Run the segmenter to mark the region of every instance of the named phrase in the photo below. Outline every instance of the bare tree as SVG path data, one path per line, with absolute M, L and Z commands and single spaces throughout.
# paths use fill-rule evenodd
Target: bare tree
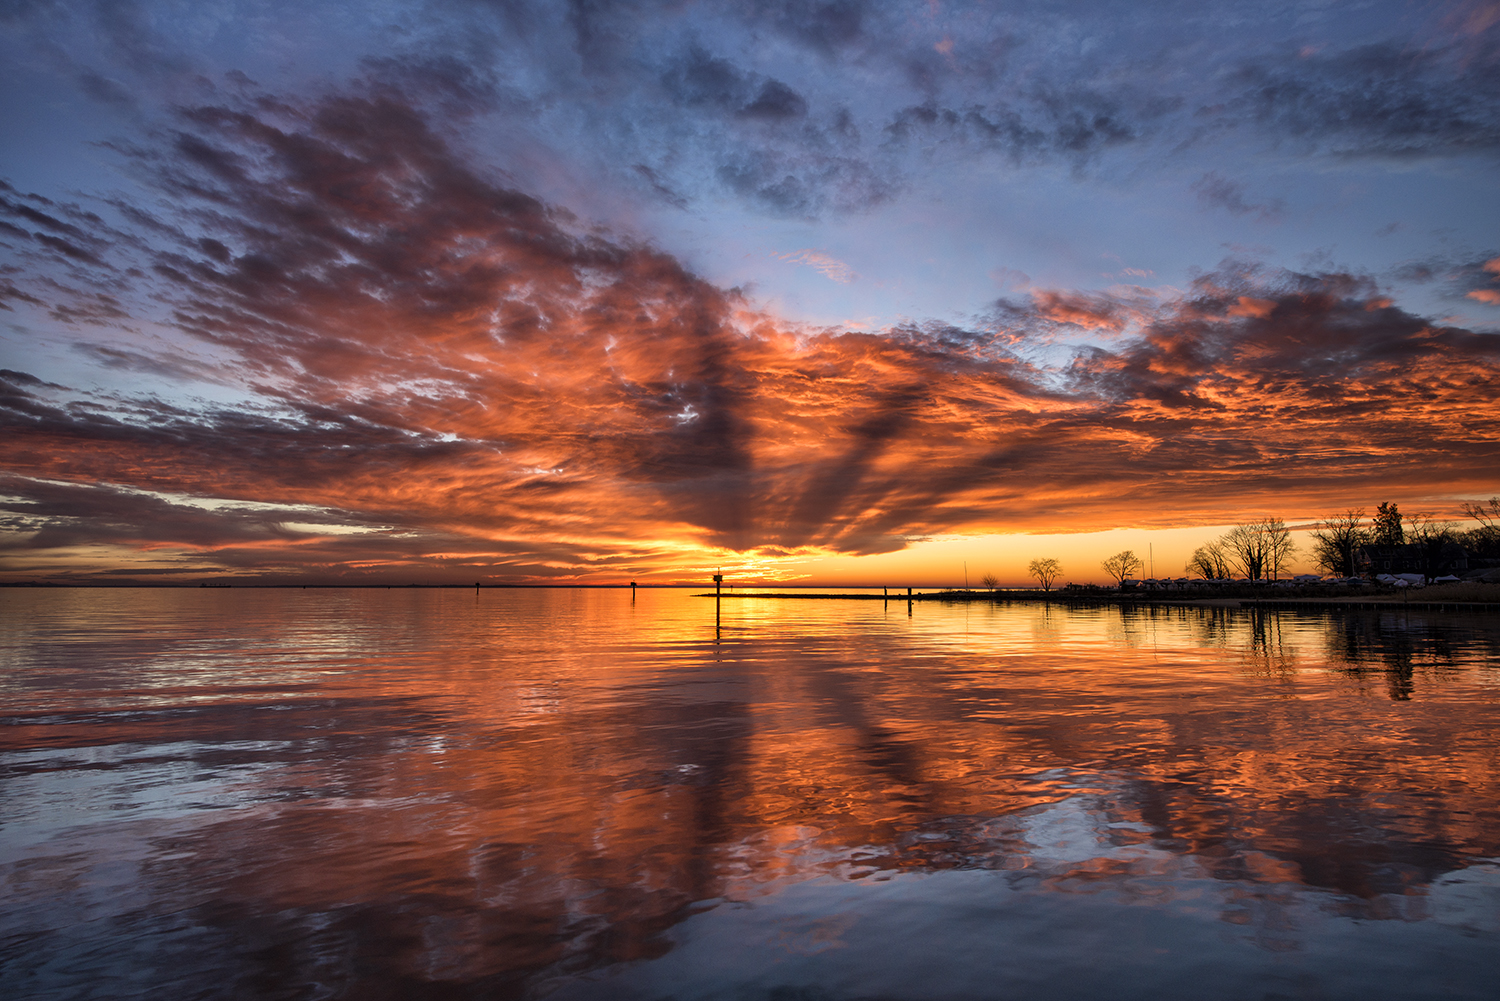
M 985 573 L 981 579 L 982 586 L 988 590 L 993 591 L 997 590 L 999 586 L 999 579 L 992 573 Z
M 1443 562 L 1445 547 L 1457 540 L 1457 528 L 1452 522 L 1436 520 L 1429 512 L 1405 516 L 1406 526 L 1404 536 L 1407 542 L 1421 547 L 1422 571 L 1428 582 L 1437 576 Z
M 1297 547 L 1288 529 L 1281 518 L 1267 518 L 1258 524 L 1266 542 L 1266 570 L 1273 581 L 1279 579 L 1280 574 L 1290 570 L 1292 560 L 1296 553 Z
M 1496 532 L 1500 532 L 1500 497 L 1491 497 L 1487 503 L 1481 502 L 1465 502 L 1462 507 L 1466 516 L 1481 523 L 1482 528 Z
M 1101 568 L 1113 578 L 1122 586 L 1124 580 L 1139 572 L 1143 565 L 1141 560 L 1130 550 L 1125 550 L 1101 562 Z
M 1039 558 L 1031 561 L 1028 566 L 1028 574 L 1037 579 L 1045 591 L 1050 591 L 1051 583 L 1063 572 L 1060 562 L 1054 558 Z
M 1418 543 L 1430 537 L 1437 532 L 1451 529 L 1448 523 L 1437 521 L 1430 512 L 1420 512 L 1403 516 L 1404 527 L 1403 536 L 1406 542 Z
M 1312 531 L 1311 536 L 1314 541 L 1312 555 L 1316 565 L 1326 573 L 1347 577 L 1355 576 L 1355 551 L 1369 543 L 1373 533 L 1364 527 L 1365 512 L 1364 508 L 1326 517 L 1321 527 Z
M 1260 580 L 1265 570 L 1266 551 L 1265 540 L 1253 524 L 1242 524 L 1236 526 L 1223 536 L 1220 541 L 1229 557 L 1231 564 L 1236 571 L 1252 581 Z
M 1229 577 L 1232 572 L 1229 557 L 1221 540 L 1217 540 L 1197 548 L 1187 563 L 1185 568 L 1188 572 L 1197 574 L 1201 577 L 1211 579 L 1220 579 Z
M 1467 517 L 1479 522 L 1479 526 L 1462 533 L 1462 541 L 1472 556 L 1495 557 L 1500 556 L 1500 497 L 1492 497 L 1486 504 L 1478 502 L 1464 504 L 1463 510 Z
M 1236 570 L 1252 581 L 1268 577 L 1275 579 L 1281 571 L 1288 569 L 1296 547 L 1283 521 L 1279 518 L 1267 518 L 1261 521 L 1237 525 L 1222 537 L 1220 541 Z

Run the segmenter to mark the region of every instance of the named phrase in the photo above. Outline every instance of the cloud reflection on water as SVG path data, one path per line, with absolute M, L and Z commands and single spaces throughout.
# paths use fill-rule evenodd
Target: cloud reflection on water
M 50 997 L 146 974 L 190 990 L 223 983 L 242 996 L 279 996 L 316 981 L 336 996 L 505 996 L 601 969 L 641 978 L 690 965 L 696 939 L 744 927 L 746 907 L 789 920 L 779 932 L 747 931 L 745 958 L 767 940 L 827 973 L 873 951 L 927 963 L 882 915 L 880 900 L 900 898 L 926 915 L 925 943 L 975 934 L 960 903 L 984 873 L 1011 965 L 1084 963 L 1082 947 L 1026 939 L 1022 917 L 1083 940 L 1112 933 L 1126 906 L 1143 948 L 1171 948 L 1178 933 L 1218 944 L 1206 959 L 1237 970 L 1291 952 L 1328 986 L 1341 983 L 1318 959 L 1334 940 L 1380 966 L 1366 922 L 1430 926 L 1413 948 L 1463 950 L 1435 933 L 1489 936 L 1500 797 L 1492 759 L 1500 633 L 1489 619 L 1394 612 L 1335 617 L 1185 608 L 1142 611 L 1030 606 L 977 610 L 924 605 L 911 620 L 876 604 L 762 603 L 725 609 L 724 640 L 716 646 L 708 601 L 670 593 L 529 592 L 494 596 L 380 592 L 72 593 L 91 604 L 87 623 L 33 595 L 4 684 L 5 885 L 16 904 L 3 930 L 5 965 Z M 984 964 L 953 958 L 960 981 Z

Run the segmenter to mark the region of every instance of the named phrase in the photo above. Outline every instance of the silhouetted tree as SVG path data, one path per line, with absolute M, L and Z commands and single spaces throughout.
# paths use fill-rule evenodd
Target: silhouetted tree
M 1437 576 L 1443 562 L 1444 549 L 1457 540 L 1456 527 L 1451 522 L 1435 520 L 1429 512 L 1405 516 L 1406 528 L 1404 536 L 1408 543 L 1421 546 L 1422 572 L 1428 581 Z
M 1267 518 L 1261 521 L 1237 525 L 1220 540 L 1234 567 L 1250 580 L 1259 580 L 1263 577 L 1276 578 L 1282 570 L 1287 569 L 1296 548 L 1290 537 L 1290 533 L 1280 518 Z
M 1028 566 L 1028 574 L 1039 581 L 1045 591 L 1050 591 L 1051 583 L 1063 572 L 1060 562 L 1054 558 L 1039 558 L 1031 561 Z
M 1220 540 L 1234 567 L 1239 573 L 1251 580 L 1259 580 L 1264 572 L 1265 560 L 1265 549 L 1262 537 L 1250 524 L 1237 525 L 1227 533 Z
M 1395 503 L 1383 502 L 1378 505 L 1377 513 L 1372 522 L 1370 543 L 1379 546 L 1390 546 L 1401 545 L 1405 542 L 1402 524 L 1402 517 Z
M 997 589 L 999 585 L 999 579 L 992 573 L 985 573 L 981 579 L 982 586 L 988 590 L 993 591 Z
M 1267 540 L 1267 557 L 1266 570 L 1271 576 L 1272 580 L 1278 580 L 1280 574 L 1289 570 L 1297 547 L 1291 536 L 1290 532 L 1281 518 L 1268 518 L 1259 524 Z
M 1461 533 L 1459 541 L 1469 550 L 1470 555 L 1491 558 L 1500 557 L 1500 497 L 1492 497 L 1486 504 L 1481 502 L 1465 503 L 1463 508 L 1466 516 L 1478 522 L 1479 526 Z
M 1143 565 L 1141 560 L 1130 550 L 1126 550 L 1101 562 L 1101 568 L 1117 581 L 1118 585 L 1123 585 L 1123 580 L 1139 572 Z
M 1364 508 L 1326 517 L 1321 528 L 1313 530 L 1311 535 L 1314 542 L 1312 555 L 1316 565 L 1327 573 L 1347 577 L 1355 575 L 1355 551 L 1369 543 L 1372 532 L 1364 527 Z
M 1466 516 L 1481 523 L 1482 527 L 1491 531 L 1500 532 L 1500 497 L 1491 497 L 1488 502 L 1466 502 L 1462 505 Z
M 1190 573 L 1195 573 L 1201 577 L 1212 579 L 1228 578 L 1232 572 L 1229 557 L 1222 542 L 1217 540 L 1197 548 L 1184 568 Z

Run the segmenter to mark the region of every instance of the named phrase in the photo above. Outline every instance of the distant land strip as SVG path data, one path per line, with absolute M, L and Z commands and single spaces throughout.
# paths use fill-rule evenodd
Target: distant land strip
M 943 591 L 926 593 L 879 595 L 860 593 L 789 593 L 705 592 L 693 596 L 712 598 L 885 601 L 1000 602 L 1044 602 L 1072 605 L 1197 605 L 1277 610 L 1326 609 L 1348 610 L 1355 609 L 1390 610 L 1394 608 L 1427 611 L 1500 611 L 1500 601 L 1453 600 L 1429 601 L 1404 599 L 1398 592 L 1376 596 L 1341 598 L 1315 597 L 1291 597 L 1271 599 L 1203 595 L 1193 596 L 1161 594 L 1073 594 L 1054 592 L 982 592 Z

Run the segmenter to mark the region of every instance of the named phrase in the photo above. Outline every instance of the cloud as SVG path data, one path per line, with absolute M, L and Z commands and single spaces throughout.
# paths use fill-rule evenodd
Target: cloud
M 1226 104 L 1226 114 L 1242 116 L 1272 136 L 1299 141 L 1344 156 L 1409 157 L 1483 151 L 1493 153 L 1500 145 L 1500 84 L 1493 71 L 1494 42 L 1478 55 L 1464 47 L 1418 46 L 1392 40 L 1285 60 L 1245 61 L 1228 77 L 1233 94 Z
M 1461 297 L 1491 305 L 1500 305 L 1500 257 L 1471 260 L 1448 266 L 1447 294 L 1455 300 Z
M 677 205 L 730 195 L 754 211 L 803 219 L 876 208 L 956 159 L 993 169 L 1063 164 L 1080 173 L 1189 153 L 1218 164 L 1288 150 L 1345 158 L 1493 156 L 1500 138 L 1494 28 L 1481 7 L 1415 43 L 1409 22 L 1386 12 L 1321 13 L 1294 24 L 1267 14 L 1265 31 L 1301 34 L 1314 22 L 1347 44 L 1267 46 L 1261 32 L 1222 30 L 1239 9 L 1210 3 L 1190 16 L 1156 4 L 1076 14 L 1049 4 L 1015 4 L 994 15 L 961 9 L 914 19 L 908 5 L 885 2 L 682 4 L 656 0 L 589 2 L 410 0 L 361 11 L 314 1 L 250 20 L 234 6 L 205 8 L 193 18 L 167 16 L 153 3 L 11 5 L 16 51 L 44 53 L 80 92 L 110 108 L 150 115 L 154 106 L 247 91 L 244 71 L 210 71 L 208 62 L 247 51 L 279 52 L 331 76 L 353 72 L 486 122 L 499 155 L 524 188 L 539 190 L 560 162 L 584 174 L 580 186 L 607 183 Z M 1277 203 L 1247 200 L 1243 214 L 1274 212 Z M 653 173 L 642 186 L 638 166 Z
M 768 80 L 761 88 L 754 100 L 741 109 L 739 113 L 742 117 L 770 121 L 779 121 L 803 117 L 807 114 L 808 104 L 803 97 L 778 80 Z
M 686 209 L 689 204 L 688 200 L 680 194 L 664 184 L 655 170 L 643 164 L 636 164 L 632 168 L 649 187 L 662 201 L 679 209 Z
M 1003 267 L 998 267 L 988 272 L 988 277 L 998 286 L 1002 288 L 1011 288 L 1022 289 L 1030 285 L 1032 280 L 1026 273 L 1015 269 Z
M 1099 92 L 1085 86 L 1071 85 L 1064 87 L 1034 88 L 1020 99 L 1006 99 L 990 104 L 973 104 L 959 108 L 945 106 L 932 99 L 900 109 L 892 115 L 883 130 L 887 148 L 896 149 L 939 142 L 964 144 L 999 154 L 1013 165 L 1063 159 L 1080 168 L 1111 149 L 1139 143 L 1153 127 L 1151 123 L 1170 109 L 1156 101 L 1136 108 L 1127 105 L 1128 98 Z
M 804 249 L 794 252 L 775 255 L 776 259 L 809 267 L 821 273 L 832 281 L 843 284 L 853 283 L 859 277 L 846 263 L 823 253 L 808 249 Z
M 1211 207 L 1220 207 L 1237 216 L 1254 214 L 1262 221 L 1279 221 L 1284 210 L 1284 204 L 1279 200 L 1262 203 L 1246 202 L 1244 185 L 1221 176 L 1214 172 L 1208 172 L 1191 185 L 1201 204 Z
M 1129 312 L 1113 297 L 1101 294 L 1091 295 L 1081 293 L 1050 290 L 1038 290 L 1032 293 L 1031 314 L 1037 318 L 1059 324 L 1071 325 L 1087 330 L 1115 332 L 1124 328 Z
M 1500 336 L 1439 325 L 1394 307 L 1370 278 L 1352 274 L 1271 272 L 1229 262 L 1200 276 L 1186 293 L 1163 302 L 1137 291 L 1036 290 L 973 327 L 919 322 L 878 333 L 800 330 L 756 311 L 652 245 L 600 231 L 479 167 L 420 99 L 380 84 L 301 102 L 255 96 L 188 106 L 147 141 L 117 146 L 154 195 L 115 201 L 117 222 L 4 189 L 11 218 L 89 249 L 87 261 L 38 245 L 12 284 L 87 329 L 83 348 L 103 362 L 172 378 L 205 377 L 181 359 L 205 346 L 253 403 L 235 407 L 61 388 L 32 375 L 5 373 L 0 403 L 9 549 L 34 559 L 94 544 L 170 567 L 222 566 L 257 573 L 484 575 L 516 580 L 665 571 L 717 551 L 880 553 L 938 533 L 1229 520 L 1248 508 L 1336 508 L 1359 496 L 1487 490 L 1500 457 Z M 1022 349 L 1070 328 L 1109 332 L 1109 347 L 1082 347 L 1060 367 L 1023 361 Z M 110 340 L 111 310 L 174 329 L 182 344 Z M 287 526 L 322 521 L 360 529 L 321 537 Z M 797 262 L 838 271 L 833 260 L 805 250 Z
M 679 58 L 670 63 L 662 81 L 668 90 L 680 103 L 689 107 L 708 107 L 723 110 L 737 110 L 746 103 L 752 93 L 753 83 L 751 77 L 729 60 L 713 56 L 699 46 L 693 46 Z
M 878 5 L 851 0 L 835 0 L 825 3 L 800 3 L 793 0 L 763 0 L 746 6 L 750 18 L 768 23 L 784 35 L 816 51 L 827 55 L 856 44 L 863 39 L 869 13 Z
M 102 219 L 72 203 L 61 203 L 37 194 L 20 192 L 4 180 L 0 180 L 0 231 L 22 242 L 22 257 L 48 257 L 63 264 L 75 263 L 99 267 L 104 266 L 98 255 L 103 244 L 100 231 L 107 229 Z

